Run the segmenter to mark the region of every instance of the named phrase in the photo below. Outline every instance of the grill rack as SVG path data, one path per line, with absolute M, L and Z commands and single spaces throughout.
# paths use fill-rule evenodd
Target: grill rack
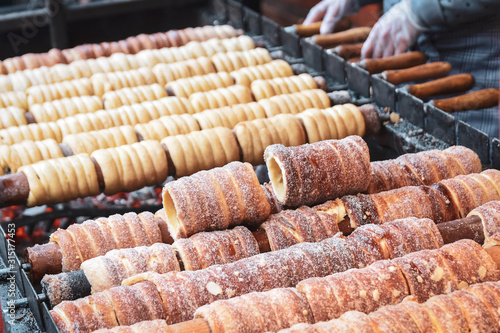
M 280 55 L 291 64 L 304 64 L 309 74 L 325 76 L 329 91 L 348 90 L 355 104 L 374 103 L 381 115 L 396 111 L 403 119 L 397 124 L 385 123 L 377 137 L 367 139 L 372 160 L 393 158 L 405 153 L 415 152 L 432 149 L 442 149 L 455 144 L 466 146 L 478 154 L 483 165 L 487 167 L 500 168 L 500 141 L 487 135 L 471 126 L 398 88 L 376 75 L 371 75 L 365 70 L 329 52 L 292 32 L 286 30 L 275 22 L 233 0 L 212 0 L 212 6 L 215 13 L 211 20 L 220 24 L 226 23 L 243 30 L 254 39 L 264 42 L 269 51 Z M 33 332 L 38 330 L 51 333 L 60 332 L 50 316 L 48 302 L 43 294 L 38 293 L 40 288 L 31 283 L 26 272 L 30 268 L 21 263 L 18 258 L 8 257 L 8 240 L 3 225 L 0 231 L 0 281 L 4 280 L 7 275 L 12 274 L 5 268 L 9 259 L 14 260 L 14 275 L 19 298 L 16 302 L 17 310 L 25 319 L 11 327 L 14 332 Z M 27 219 L 33 222 L 42 216 L 37 215 Z M 134 211 L 152 209 L 148 205 Z M 18 219 L 11 222 L 27 225 Z M 4 311 L 4 320 L 9 320 Z

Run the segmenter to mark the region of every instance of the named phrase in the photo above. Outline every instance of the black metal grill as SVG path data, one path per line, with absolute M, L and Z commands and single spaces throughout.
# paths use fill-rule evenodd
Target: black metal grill
M 228 23 L 237 28 L 241 28 L 256 40 L 263 41 L 267 48 L 275 54 L 281 54 L 283 58 L 292 64 L 304 64 L 308 72 L 313 75 L 324 75 L 329 90 L 347 90 L 357 104 L 368 102 L 376 104 L 381 115 L 388 115 L 391 111 L 401 115 L 402 121 L 395 124 L 387 122 L 377 136 L 367 140 L 373 160 L 392 158 L 405 153 L 438 148 L 443 149 L 450 145 L 459 144 L 471 148 L 479 155 L 484 166 L 500 168 L 500 141 L 489 137 L 480 131 L 456 119 L 451 115 L 427 104 L 375 75 L 371 75 L 365 70 L 335 55 L 281 27 L 276 23 L 235 1 L 214 0 L 212 4 L 215 16 L 211 17 L 211 23 Z M 39 330 L 49 332 L 59 332 L 49 313 L 48 303 L 40 292 L 40 286 L 35 286 L 29 281 L 26 270 L 30 267 L 23 267 L 17 257 L 13 258 L 14 272 L 8 270 L 8 241 L 4 230 L 0 230 L 0 290 L 4 301 L 4 294 L 9 282 L 6 278 L 13 274 L 16 286 L 16 318 L 21 318 L 10 328 L 18 332 L 33 332 Z M 11 221 L 18 227 L 32 225 L 39 221 L 47 221 L 47 230 L 51 227 L 55 218 L 65 218 L 105 216 L 128 211 L 158 210 L 160 205 L 144 205 L 138 208 L 120 207 L 116 205 L 111 205 L 101 210 L 91 206 L 79 207 L 71 203 L 59 206 L 51 213 L 42 213 L 15 219 Z M 9 320 L 4 311 L 4 321 Z M 6 223 L 3 228 L 8 229 Z

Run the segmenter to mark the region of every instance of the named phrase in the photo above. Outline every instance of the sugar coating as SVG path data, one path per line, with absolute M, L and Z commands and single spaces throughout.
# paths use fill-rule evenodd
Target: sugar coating
M 261 229 L 265 230 L 272 250 L 274 251 L 286 248 L 298 243 L 305 242 L 317 242 L 333 236 L 339 231 L 336 221 L 328 214 L 323 214 L 305 206 L 303 206 L 295 210 L 286 210 L 276 214 L 272 215 L 261 225 Z
M 338 197 L 345 194 L 362 192 L 366 190 L 369 183 L 365 180 L 371 178 L 371 166 L 369 162 L 369 152 L 365 142 L 359 136 L 350 136 L 342 140 L 328 140 L 296 147 L 287 148 L 282 145 L 273 145 L 266 148 L 264 160 L 268 161 L 271 157 L 279 162 L 283 178 L 283 183 L 285 187 L 285 198 L 279 200 L 285 205 L 295 207 L 302 205 L 310 205 Z
M 258 224 L 269 216 L 271 207 L 252 167 L 249 163 L 232 162 L 221 168 L 216 168 L 209 171 L 201 171 L 191 176 L 167 183 L 164 189 L 164 203 L 167 192 L 173 202 L 173 207 L 165 205 L 167 216 L 175 216 L 174 221 L 168 217 L 167 222 L 172 238 L 185 238 L 198 232 L 224 229 L 244 223 L 249 224 Z

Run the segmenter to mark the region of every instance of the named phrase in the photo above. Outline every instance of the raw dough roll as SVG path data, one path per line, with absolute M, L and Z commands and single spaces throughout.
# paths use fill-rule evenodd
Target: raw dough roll
M 91 83 L 88 78 L 80 78 L 82 79 L 77 79 L 44 85 L 40 85 L 31 87 L 26 90 L 27 97 L 27 101 L 30 106 L 64 98 L 67 98 L 79 96 L 90 96 L 94 94 Z
M 102 110 L 104 107 L 102 102 L 99 97 L 95 96 L 75 96 L 77 97 L 65 98 L 51 101 L 40 104 L 31 105 L 30 110 L 38 124 L 44 122 L 49 122 L 83 113 L 92 113 L 98 110 Z
M 215 67 L 218 73 L 220 71 L 232 72 L 240 69 L 240 68 L 252 66 L 261 65 L 271 62 L 272 58 L 267 50 L 263 48 L 257 48 L 246 51 L 238 52 L 234 52 L 218 53 L 211 57 L 211 60 Z
M 52 72 L 54 67 L 50 68 L 42 67 L 31 70 L 26 70 L 17 72 L 8 76 L 8 80 L 11 82 L 13 91 L 23 92 L 31 86 L 54 83 L 62 80 L 57 81 Z M 68 73 L 64 75 L 64 80 L 72 79 L 77 78 Z
M 284 114 L 265 119 L 259 119 L 243 122 L 234 127 L 234 131 L 243 153 L 243 161 L 256 165 L 264 163 L 264 152 L 267 147 L 271 145 L 280 143 L 287 146 L 298 146 L 306 143 L 306 136 L 303 127 L 298 119 L 291 115 Z
M 116 147 L 124 145 L 129 145 L 138 142 L 137 134 L 132 126 L 125 125 L 125 126 L 112 127 L 108 129 L 80 133 L 67 135 L 63 139 L 63 143 L 69 146 L 74 154 L 85 153 L 90 154 L 96 150 L 101 149 Z
M 244 86 L 236 85 L 225 88 L 221 88 L 205 92 L 198 92 L 190 95 L 189 100 L 193 108 L 195 113 L 210 109 L 219 108 L 225 106 L 229 106 L 244 103 L 249 103 L 253 101 L 250 90 Z
M 24 110 L 28 110 L 29 105 L 28 104 L 27 98 L 25 93 L 21 91 L 14 91 L 10 92 L 4 92 L 0 93 L 0 108 L 7 108 L 10 106 L 14 106 Z
M 184 98 L 174 97 L 166 97 L 158 100 L 129 105 L 125 105 L 113 110 L 106 111 L 112 119 L 113 126 L 144 124 L 164 116 L 179 114 L 193 113 L 193 110 L 188 100 Z
M 213 109 L 194 114 L 194 117 L 200 125 L 201 129 L 207 129 L 217 127 L 226 127 L 232 129 L 239 123 L 245 121 L 249 121 L 262 118 L 266 118 L 265 112 L 262 106 L 255 102 L 234 105 L 230 106 Z
M 155 140 L 160 141 L 166 137 L 190 133 L 191 132 L 200 130 L 198 123 L 192 115 L 188 114 L 183 114 L 179 115 L 173 114 L 174 115 L 164 116 L 144 124 L 137 124 L 134 128 L 141 136 L 143 140 Z
M 244 67 L 234 71 L 230 72 L 230 74 L 234 79 L 236 84 L 244 85 L 245 86 L 250 87 L 251 83 L 256 80 L 263 80 L 270 79 L 278 77 L 288 77 L 294 75 L 293 71 L 291 67 L 286 61 L 282 60 L 273 60 L 273 61 L 266 63 L 262 65 L 258 65 L 249 67 Z
M 109 73 L 102 73 L 94 74 L 90 79 L 94 95 L 101 97 L 107 92 L 117 90 L 128 87 L 134 87 L 154 84 L 157 83 L 156 78 L 153 73 L 149 68 L 140 68 L 134 70 L 113 72 Z
M 214 67 L 210 60 L 206 57 L 202 57 L 194 59 L 190 59 L 183 61 L 170 64 L 161 63 L 154 66 L 152 70 L 155 76 L 157 81 L 160 85 L 165 86 L 167 83 L 175 81 L 179 79 L 184 78 L 190 77 L 198 75 L 203 75 L 216 72 Z
M 2 66 L 5 74 L 15 73 L 15 72 L 27 69 L 32 69 L 44 66 L 50 67 L 57 63 L 65 63 L 66 61 L 65 57 L 62 54 L 61 50 L 57 49 L 52 49 L 45 53 L 29 53 L 19 56 L 6 59 L 2 61 Z
M 181 177 L 191 175 L 202 170 L 208 170 L 217 167 L 221 167 L 228 163 L 240 160 L 239 148 L 236 139 L 231 130 L 221 127 L 193 132 L 183 135 L 170 136 L 163 139 L 161 142 L 167 149 L 175 167 L 175 177 Z
M 312 76 L 306 73 L 300 74 L 301 75 L 263 80 L 256 80 L 251 83 L 251 90 L 257 101 L 275 96 L 275 95 L 288 94 L 299 92 L 310 89 L 317 89 L 318 87 Z
M 222 230 L 245 223 L 255 225 L 263 221 L 270 214 L 270 207 L 263 190 L 251 165 L 247 163 L 233 162 L 221 168 L 215 168 L 209 171 L 201 171 L 191 176 L 182 178 L 166 184 L 163 191 L 163 201 L 168 220 L 168 225 L 170 233 L 174 239 L 185 238 L 197 232 L 212 230 Z M 200 200 L 194 200 L 201 195 Z
M 362 114 L 357 107 L 351 104 L 347 105 L 338 105 L 332 108 L 320 110 L 318 109 L 310 109 L 299 114 L 298 117 L 302 119 L 307 133 L 308 141 L 310 143 L 326 140 L 337 139 L 341 139 L 351 135 L 357 135 L 362 137 L 365 133 L 365 122 Z
M 14 127 L 10 127 L 5 129 L 0 130 L 0 143 L 10 145 L 15 143 L 19 143 L 26 140 L 37 141 L 48 139 L 53 139 L 57 142 L 62 142 L 62 135 L 61 130 L 57 123 L 53 122 L 49 122 L 49 123 L 31 124 Z
M 9 106 L 3 109 L 0 109 L 0 129 L 3 129 L 14 126 L 27 125 L 27 121 L 25 117 L 25 110 L 15 106 Z
M 263 107 L 268 117 L 279 114 L 286 113 L 296 114 L 312 108 L 324 109 L 330 107 L 330 101 L 325 91 L 317 89 L 313 90 L 309 90 L 288 94 L 274 96 L 267 99 L 263 99 L 257 102 L 259 104 Z
M 92 293 L 100 292 L 110 288 L 120 286 L 122 281 L 134 275 L 149 271 L 153 271 L 162 274 L 172 271 L 180 271 L 180 266 L 173 248 L 169 244 L 156 243 L 150 246 L 143 246 L 131 248 L 111 250 L 102 256 L 92 258 L 85 261 L 81 264 L 80 269 L 83 270 L 92 288 Z
M 1 169 L 0 173 L 4 174 L 7 173 L 16 173 L 21 166 L 35 163 L 40 161 L 45 160 L 63 157 L 63 154 L 56 141 L 50 139 L 40 141 L 25 141 L 10 146 L 6 145 L 0 145 L 0 163 Z
M 122 123 L 116 123 L 112 117 L 110 112 L 102 110 L 92 113 L 82 114 L 78 114 L 74 116 L 59 119 L 54 123 L 59 127 L 62 137 L 72 134 L 100 130 L 113 127 L 122 125 Z M 62 139 L 57 142 L 62 142 Z
M 196 92 L 204 92 L 221 88 L 230 87 L 228 86 L 234 85 L 234 81 L 232 77 L 226 72 L 219 72 L 203 75 L 199 75 L 187 78 L 180 79 L 167 83 L 166 86 L 167 89 L 171 89 L 175 96 L 189 98 L 190 95 Z
M 202 42 L 190 42 L 184 46 L 180 47 L 176 47 L 164 48 L 156 50 L 143 50 L 135 54 L 114 53 L 109 57 L 101 57 L 96 59 L 78 60 L 74 61 L 69 64 L 60 64 L 50 67 L 42 67 L 31 70 L 20 71 L 7 76 L 3 76 L 0 80 L 0 86 L 5 91 L 23 91 L 32 86 L 47 84 L 82 78 L 89 78 L 93 75 L 99 73 L 106 73 L 120 71 L 126 71 L 143 67 L 151 68 L 160 63 L 170 63 L 205 56 L 211 56 L 219 52 L 252 50 L 255 46 L 252 39 L 246 35 L 222 40 L 218 39 L 212 39 Z
M 153 84 L 149 85 L 146 85 L 129 88 L 124 88 L 119 90 L 107 92 L 102 96 L 104 105 L 106 109 L 115 109 L 123 105 L 131 105 L 137 103 L 148 101 L 153 101 L 167 96 L 165 90 L 158 84 Z
M 363 192 L 368 188 L 368 181 L 371 176 L 371 167 L 368 147 L 362 138 L 354 135 L 341 140 L 329 140 L 303 146 L 287 148 L 283 145 L 274 145 L 266 148 L 264 158 L 268 167 L 270 179 L 276 194 L 282 204 L 292 207 L 323 202 L 346 194 Z
M 115 194 L 123 191 L 128 192 L 140 189 L 146 186 L 158 185 L 165 181 L 168 175 L 168 164 L 166 154 L 162 146 L 158 141 L 148 140 L 128 145 L 94 151 L 91 156 L 100 167 L 104 180 L 104 193 L 108 195 Z
M 96 195 L 100 193 L 95 167 L 88 154 L 79 154 L 73 156 L 47 160 L 38 162 L 30 165 L 20 167 L 17 171 L 25 174 L 28 180 L 30 193 L 26 204 L 31 207 L 40 205 L 65 202 L 79 198 Z
M 458 175 L 464 174 L 477 173 L 481 172 L 482 168 L 479 157 L 471 150 L 462 146 L 453 146 L 442 151 L 436 150 L 425 151 L 415 154 L 405 154 L 393 160 L 379 161 L 371 163 L 373 168 L 372 177 L 367 193 L 376 193 L 406 186 L 426 185 L 430 185 L 443 179 L 452 178 Z

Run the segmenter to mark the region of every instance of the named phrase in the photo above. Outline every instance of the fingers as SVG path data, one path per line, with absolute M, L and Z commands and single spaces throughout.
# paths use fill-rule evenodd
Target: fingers
M 323 18 L 323 22 L 321 26 L 320 31 L 321 34 L 325 34 L 332 33 L 336 24 L 340 18 L 339 15 L 340 10 L 338 2 L 334 2 L 336 3 L 330 3 Z
M 409 48 L 412 42 L 404 34 L 400 34 L 395 40 L 394 48 L 395 47 L 394 53 L 395 55 L 400 54 L 406 52 Z
M 317 21 L 320 21 L 324 16 L 327 10 L 327 4 L 324 0 L 313 7 L 309 12 L 306 18 L 303 23 L 304 25 L 308 25 Z
M 373 53 L 373 44 L 374 38 L 373 31 L 372 31 L 367 39 L 363 44 L 363 46 L 361 52 L 361 59 L 371 58 Z

